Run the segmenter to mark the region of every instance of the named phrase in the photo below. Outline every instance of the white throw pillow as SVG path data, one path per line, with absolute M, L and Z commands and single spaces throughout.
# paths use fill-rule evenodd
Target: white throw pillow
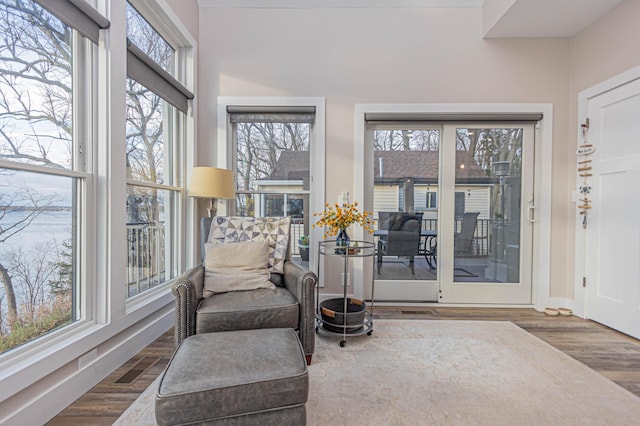
M 214 294 L 232 291 L 252 290 L 261 288 L 270 289 L 275 289 L 275 285 L 269 280 L 270 274 L 268 267 L 269 257 L 269 244 L 265 241 L 247 241 L 243 242 L 217 243 L 205 243 L 205 272 L 203 297 L 208 297 Z

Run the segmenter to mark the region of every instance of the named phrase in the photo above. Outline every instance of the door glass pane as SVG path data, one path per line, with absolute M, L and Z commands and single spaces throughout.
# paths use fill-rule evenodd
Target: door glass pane
M 376 219 L 376 231 L 374 235 L 378 249 L 377 264 L 375 279 L 382 280 L 436 280 L 436 235 L 438 212 L 438 176 L 440 131 L 435 129 L 412 129 L 402 127 L 395 129 L 374 129 L 374 179 L 373 208 Z
M 520 235 L 522 148 L 523 128 L 457 128 L 456 133 L 456 158 L 454 242 L 454 282 L 490 282 L 517 283 L 520 279 Z

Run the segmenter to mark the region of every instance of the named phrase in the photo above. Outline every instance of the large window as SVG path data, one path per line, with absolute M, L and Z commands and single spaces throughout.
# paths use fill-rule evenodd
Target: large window
M 184 114 L 187 109 L 186 98 L 192 96 L 181 87 L 174 78 L 176 65 L 176 49 L 153 28 L 132 5 L 127 3 L 127 33 L 129 45 L 126 92 L 127 111 L 126 120 L 126 154 L 127 188 L 126 204 L 127 220 L 127 294 L 132 297 L 178 275 L 178 245 L 177 237 L 178 219 L 180 210 L 181 190 L 182 131 L 184 123 Z M 181 96 L 180 89 L 187 95 Z M 180 90 L 174 89 L 177 84 Z
M 79 253 L 84 253 L 82 233 L 85 219 L 84 201 L 90 173 L 85 156 L 93 142 L 91 136 L 92 108 L 78 108 L 74 100 L 90 98 L 91 77 L 88 73 L 92 45 L 85 37 L 34 2 L 27 0 L 18 2 L 0 0 L 0 282 L 0 352 L 4 352 L 79 319 L 80 305 L 78 278 L 84 263 Z
M 313 108 L 290 108 L 288 112 L 250 111 L 234 112 L 230 114 L 235 147 L 235 157 L 238 191 L 235 208 L 236 214 L 251 216 L 288 216 L 292 217 L 291 234 L 291 241 L 296 243 L 301 235 L 309 235 L 310 225 L 309 203 L 310 185 L 310 149 L 312 129 L 315 115 Z M 292 254 L 298 255 L 298 244 L 290 244 Z

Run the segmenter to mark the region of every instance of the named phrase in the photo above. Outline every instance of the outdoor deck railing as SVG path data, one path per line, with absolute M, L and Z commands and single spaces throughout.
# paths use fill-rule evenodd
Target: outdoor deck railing
M 161 283 L 165 274 L 165 230 L 163 222 L 136 222 L 138 223 L 127 223 L 127 285 L 129 297 L 140 293 Z
M 478 219 L 472 242 L 472 251 L 468 256 L 479 257 L 485 257 L 490 255 L 490 246 L 492 223 L 499 223 L 499 220 L 485 219 Z M 292 219 L 291 226 L 290 240 L 291 254 L 295 256 L 299 255 L 298 240 L 300 236 L 304 235 L 304 219 L 300 218 Z M 422 219 L 422 230 L 437 230 L 437 219 Z M 455 232 L 461 231 L 462 219 L 455 219 Z
M 128 295 L 132 296 L 161 283 L 165 274 L 165 233 L 164 222 L 139 222 L 127 224 L 128 259 L 127 264 L 127 279 Z M 488 219 L 478 219 L 476 228 L 473 238 L 471 256 L 478 257 L 489 256 L 492 224 L 499 221 Z M 298 239 L 305 234 L 304 218 L 294 218 L 291 223 L 290 242 L 290 251 L 292 256 L 299 256 Z M 437 219 L 422 219 L 422 230 L 437 230 Z M 461 219 L 456 219 L 455 224 L 455 232 L 459 231 L 461 227 Z
M 498 223 L 498 220 L 484 219 L 478 219 L 472 241 L 472 252 L 468 255 L 476 257 L 480 257 L 489 256 L 490 252 L 490 246 L 492 223 Z M 422 224 L 422 230 L 437 230 L 437 219 L 423 219 Z M 460 232 L 462 224 L 462 219 L 455 219 L 455 228 L 454 232 Z
M 298 241 L 301 236 L 305 235 L 304 230 L 304 218 L 292 218 L 291 222 L 290 233 L 290 251 L 292 256 L 296 256 L 300 254 L 299 253 Z

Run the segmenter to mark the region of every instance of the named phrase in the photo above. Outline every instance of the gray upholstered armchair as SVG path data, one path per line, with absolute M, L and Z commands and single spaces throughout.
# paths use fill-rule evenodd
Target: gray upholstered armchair
M 315 306 L 314 299 L 317 276 L 308 269 L 291 261 L 287 254 L 283 274 L 271 273 L 271 280 L 276 286 L 275 290 L 263 289 L 218 293 L 203 299 L 205 269 L 202 264 L 188 270 L 175 280 L 172 293 L 176 296 L 175 309 L 176 318 L 175 331 L 176 346 L 189 336 L 202 333 L 248 329 L 273 328 L 292 328 L 297 331 L 308 363 L 310 363 L 315 348 Z M 212 218 L 203 218 L 201 222 L 201 242 L 207 242 Z

